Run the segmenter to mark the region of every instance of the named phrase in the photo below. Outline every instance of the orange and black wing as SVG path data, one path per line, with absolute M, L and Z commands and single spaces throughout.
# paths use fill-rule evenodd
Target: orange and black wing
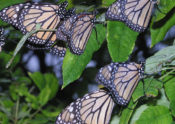
M 114 103 L 110 95 L 107 91 L 100 89 L 102 90 L 95 91 L 97 92 L 90 93 L 84 96 L 83 98 L 79 99 L 72 103 L 57 117 L 56 124 L 109 124 L 109 123 L 114 105 Z
M 110 63 L 110 64 L 105 66 L 101 68 L 100 69 L 96 77 L 97 82 L 100 84 L 106 84 L 104 85 L 110 84 L 111 79 L 113 70 L 115 67 L 116 63 Z
M 32 44 L 27 44 L 26 47 L 32 50 L 41 50 L 48 51 L 53 54 L 56 55 L 61 56 L 59 57 L 64 57 L 66 53 L 66 47 L 64 43 L 60 42 L 57 44 L 52 45 L 54 46 L 49 47 L 43 46 L 45 47 L 41 46 L 37 46 Z
M 73 22 L 71 20 L 73 19 L 69 18 L 74 15 L 75 15 L 75 9 L 73 8 L 71 9 L 69 9 L 65 15 L 65 18 L 63 22 L 61 22 L 61 23 L 58 27 L 56 34 L 57 35 L 57 39 L 63 41 L 68 42 L 68 38 L 69 40 L 68 35 L 69 37 L 68 33 L 69 31 L 70 33 L 70 29 L 72 26 Z
M 68 5 L 62 4 L 58 5 L 46 4 L 40 4 L 37 3 L 33 4 L 29 7 L 25 9 L 23 9 L 19 17 L 19 24 L 20 22 L 19 28 L 23 33 L 24 34 L 25 34 L 33 30 L 35 30 L 37 24 L 39 24 L 41 25 L 41 29 L 56 29 L 59 24 L 61 20 L 64 16 L 63 16 L 66 11 L 65 8 Z M 51 46 L 56 40 L 56 33 L 52 31 L 40 31 L 38 32 L 33 34 L 32 36 L 28 38 L 29 42 L 33 43 L 34 44 L 40 44 L 40 45 L 48 43 L 46 44 L 49 46 Z
M 29 3 L 23 3 L 10 6 L 1 10 L 0 13 L 0 19 L 1 19 L 6 22 L 10 24 L 11 24 L 17 28 L 19 27 L 19 24 L 18 19 L 20 15 L 22 10 L 27 8 L 32 5 L 31 4 L 31 3 L 27 2 Z
M 71 28 L 70 33 L 68 34 L 70 38 L 70 40 L 68 44 L 68 45 L 70 49 L 74 54 L 78 54 L 79 55 L 83 53 L 85 49 L 87 43 L 91 34 L 92 30 L 94 26 L 95 16 L 94 14 L 81 13 L 71 17 L 73 22 L 73 24 Z
M 112 67 L 112 71 L 106 71 L 110 76 L 106 76 L 106 75 L 105 70 L 109 70 L 108 67 L 109 66 L 106 66 L 99 70 L 104 70 L 99 72 L 101 76 L 99 76 L 101 79 L 99 82 L 100 83 L 104 85 L 111 93 L 113 97 L 113 98 L 116 102 L 117 103 L 121 105 L 127 105 L 130 99 L 132 94 L 136 87 L 139 81 L 142 77 L 144 72 L 144 68 L 143 64 L 139 64 L 132 62 L 128 63 L 112 63 L 113 66 L 110 67 Z M 109 80 L 106 80 L 108 81 L 102 80 L 102 79 L 104 79 L 100 77 L 110 77 L 110 81 L 109 78 L 104 78 Z
M 106 13 L 106 18 L 112 20 L 120 20 L 124 22 L 132 29 L 138 32 L 143 32 L 147 27 L 149 23 L 151 16 L 154 5 L 158 2 L 155 0 L 117 0 L 119 1 L 115 2 L 109 7 L 107 12 Z

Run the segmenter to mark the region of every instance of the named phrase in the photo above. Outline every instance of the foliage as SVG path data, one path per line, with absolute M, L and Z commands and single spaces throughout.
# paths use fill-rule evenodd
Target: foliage
M 35 124 L 47 124 L 54 123 L 56 117 L 64 108 L 67 105 L 72 101 L 88 92 L 88 89 L 92 90 L 91 86 L 98 85 L 94 80 L 96 72 L 98 71 L 95 67 L 89 71 L 86 67 L 89 62 L 96 57 L 101 57 L 104 45 L 108 50 L 107 52 L 111 58 L 108 62 L 105 61 L 107 55 L 102 54 L 102 61 L 96 63 L 99 69 L 98 63 L 101 67 L 105 63 L 109 64 L 110 60 L 117 62 L 123 62 L 128 60 L 133 52 L 139 36 L 145 36 L 150 32 L 152 42 L 151 45 L 152 47 L 162 41 L 170 28 L 172 28 L 175 24 L 175 16 L 174 12 L 175 2 L 172 0 L 160 0 L 160 1 L 151 21 L 150 26 L 145 33 L 140 34 L 127 27 L 124 23 L 116 21 L 109 21 L 98 24 L 96 24 L 96 32 L 93 30 L 84 53 L 80 56 L 74 55 L 68 50 L 64 58 L 62 68 L 63 86 L 59 85 L 61 78 L 57 79 L 53 71 L 49 71 L 50 67 L 47 68 L 45 72 L 38 72 L 32 73 L 25 69 L 25 64 L 21 61 L 27 49 L 22 49 L 17 55 L 13 61 L 9 69 L 4 68 L 12 56 L 14 48 L 22 35 L 6 23 L 0 21 L 0 26 L 4 26 L 9 33 L 7 36 L 6 45 L 3 52 L 0 53 L 0 62 L 1 60 L 0 69 L 0 123 L 4 124 L 8 124 L 12 123 L 17 124 L 26 124 L 30 123 Z M 161 50 L 160 50 L 153 55 L 146 59 L 145 72 L 148 76 L 143 81 L 140 81 L 133 94 L 128 106 L 123 108 L 122 110 L 115 109 L 116 112 L 111 120 L 111 124 L 121 123 L 122 124 L 134 123 L 138 124 L 142 123 L 159 124 L 164 123 L 168 124 L 173 123 L 175 116 L 175 80 L 174 76 L 175 66 L 175 52 L 174 54 L 175 45 L 171 45 Z M 15 2 L 10 0 L 0 0 L 1 8 L 17 3 L 26 2 L 23 0 L 16 0 Z M 115 0 L 103 0 L 97 4 L 104 9 L 113 3 Z M 80 6 L 79 2 L 68 0 L 69 4 L 68 8 Z M 100 16 L 105 13 L 101 11 L 97 15 Z M 89 4 L 88 1 L 84 0 L 85 4 Z M 85 6 L 83 7 L 85 10 L 89 7 Z M 120 108 L 117 104 L 115 108 Z M 62 88 L 62 91 L 58 90 Z

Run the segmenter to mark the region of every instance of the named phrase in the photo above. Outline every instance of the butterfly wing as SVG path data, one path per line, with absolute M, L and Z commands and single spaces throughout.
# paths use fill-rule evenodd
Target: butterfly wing
M 58 44 L 56 44 L 50 48 L 50 52 L 55 55 L 57 55 L 61 57 L 64 57 L 66 53 L 66 49 L 67 49 L 65 45 L 65 44 L 59 42 L 59 46 Z
M 100 69 L 96 77 L 97 82 L 100 84 L 105 84 L 106 85 L 110 83 L 113 70 L 115 67 L 114 67 L 116 64 L 117 63 L 113 64 L 115 63 L 110 63 L 110 64 L 105 66 Z
M 143 32 L 147 27 L 149 23 L 151 16 L 154 5 L 158 1 L 150 0 L 118 0 L 118 1 L 114 3 L 111 5 L 106 13 L 106 18 L 112 20 L 119 20 L 125 22 L 127 26 L 134 30 L 135 31 L 139 32 Z
M 100 89 L 102 90 L 95 91 L 97 92 L 90 93 L 84 96 L 83 98 L 79 99 L 78 99 L 74 102 L 69 105 L 71 106 L 66 107 L 66 109 L 57 117 L 56 124 L 107 124 L 109 123 L 112 112 L 114 105 L 114 103 L 112 99 L 107 91 Z
M 27 8 L 32 4 L 30 3 L 21 3 L 23 4 L 18 4 L 11 6 L 8 7 L 1 10 L 0 13 L 0 18 L 4 21 L 10 24 L 11 24 L 17 28 L 18 28 L 19 25 L 18 20 L 20 14 L 23 8 Z
M 66 47 L 64 43 L 63 42 L 59 42 L 57 43 L 52 46 L 47 47 L 47 44 L 46 46 L 38 45 L 29 44 L 29 43 L 25 46 L 28 48 L 34 50 L 44 50 L 48 51 L 53 54 L 56 55 L 61 56 L 59 57 L 64 57 L 66 53 Z
M 151 17 L 152 12 L 154 5 L 157 2 L 150 0 L 136 0 L 138 1 L 132 0 L 126 0 L 126 2 L 124 4 L 124 12 L 123 10 L 124 19 L 127 25 L 132 29 L 139 32 L 143 32 L 147 27 L 150 19 Z
M 82 14 L 78 14 L 72 17 L 70 18 L 72 18 L 74 23 L 73 24 L 71 28 L 69 36 L 70 36 L 70 43 L 69 41 L 68 45 L 71 51 L 75 54 L 79 55 L 83 53 L 86 46 L 87 42 L 89 39 L 91 33 L 94 26 L 95 16 L 96 15 L 92 14 L 80 13 Z
M 100 69 L 100 70 L 97 76 L 99 80 L 98 81 L 99 83 L 104 85 L 111 93 L 114 99 L 118 104 L 123 105 L 127 105 L 130 99 L 133 92 L 139 81 L 142 77 L 144 69 L 143 65 L 141 64 L 139 64 L 132 62 L 128 63 L 111 63 L 111 64 L 104 67 Z
M 70 34 L 70 30 L 73 24 L 73 20 L 71 17 L 69 18 L 63 22 L 62 23 L 59 27 L 58 26 L 57 33 L 56 32 L 57 35 L 57 39 L 67 42 L 69 39 Z
M 119 1 L 115 2 L 110 6 L 105 14 L 106 19 L 113 20 L 122 20 L 122 13 L 121 9 L 122 3 L 121 5 L 121 0 L 117 0 Z
M 37 4 L 38 3 L 34 4 L 30 7 L 26 9 L 23 9 L 19 18 L 20 26 L 19 26 L 21 31 L 25 34 L 30 31 L 35 30 L 37 24 L 41 24 L 41 28 L 44 29 L 55 29 L 58 25 L 60 22 L 59 10 L 60 11 L 62 11 L 62 7 L 61 7 L 57 5 L 45 5 Z M 38 44 L 45 44 L 47 43 L 45 42 L 49 42 L 51 46 L 55 41 L 56 40 L 56 36 L 55 32 L 44 31 L 40 31 L 36 33 L 35 33 L 30 37 L 28 39 L 31 43 Z M 49 45 L 48 43 L 46 44 Z
M 114 69 L 111 80 L 111 84 L 110 84 L 106 87 L 110 88 L 116 102 L 121 105 L 125 105 L 128 104 L 129 101 L 133 92 L 135 89 L 138 83 L 141 78 L 142 72 L 143 74 L 142 68 L 143 68 L 141 64 L 137 64 L 132 62 L 130 63 L 123 63 L 117 64 L 116 68 L 114 68 Z

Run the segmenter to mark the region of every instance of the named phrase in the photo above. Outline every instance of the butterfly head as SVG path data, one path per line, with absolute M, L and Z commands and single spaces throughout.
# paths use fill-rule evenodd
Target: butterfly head
M 144 76 L 145 63 L 145 61 L 141 61 L 140 63 L 139 61 L 140 67 L 139 72 L 140 78 L 143 78 Z

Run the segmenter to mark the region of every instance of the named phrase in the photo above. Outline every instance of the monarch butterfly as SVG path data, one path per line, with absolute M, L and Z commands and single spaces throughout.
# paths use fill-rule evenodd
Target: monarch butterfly
M 78 54 L 79 55 L 83 53 L 86 46 L 86 45 L 91 33 L 94 26 L 95 19 L 95 14 L 91 13 L 84 12 L 82 13 L 76 14 L 72 16 L 68 19 L 59 27 L 57 33 L 58 31 L 57 36 L 60 37 L 59 34 L 63 34 L 65 36 L 61 38 L 61 40 L 66 41 L 68 41 L 68 45 L 70 49 L 74 54 Z
M 73 9 L 66 11 L 66 8 L 68 4 L 67 0 L 66 2 L 64 2 L 59 5 L 48 4 L 32 3 L 17 4 L 3 9 L 3 10 L 0 11 L 0 18 L 4 21 L 11 24 L 20 30 L 24 34 L 31 31 L 32 30 L 34 30 L 37 24 L 41 24 L 41 28 L 44 29 L 53 29 L 57 28 L 61 21 L 65 20 L 63 19 L 72 16 L 73 13 L 74 15 L 75 10 Z M 30 44 L 43 45 L 42 48 L 47 47 L 45 48 L 51 47 L 56 40 L 56 34 L 55 32 L 43 31 L 39 31 L 28 38 L 28 40 Z M 57 51 L 58 53 L 60 52 L 58 51 Z
M 67 107 L 63 111 L 62 113 L 58 115 L 57 119 L 55 124 L 108 124 L 110 120 L 112 112 L 114 106 L 114 102 L 111 97 L 109 93 L 103 89 L 101 89 L 94 92 L 87 94 L 80 99 L 80 98 L 76 100 L 76 101 L 72 103 Z
M 143 32 L 147 27 L 150 19 L 151 17 L 152 11 L 154 6 L 157 2 L 157 0 L 118 0 L 118 1 L 113 3 L 108 9 L 106 13 L 106 18 L 112 20 L 119 20 L 125 22 L 127 26 L 134 30 L 135 31 L 139 32 Z
M 97 82 L 104 85 L 107 89 L 109 89 L 111 93 L 114 98 L 114 101 L 121 105 L 127 105 L 130 99 L 132 94 L 140 79 L 143 78 L 144 68 L 144 67 L 143 63 L 139 64 L 132 62 L 128 63 L 112 63 L 101 68 L 98 73 L 97 76 Z

